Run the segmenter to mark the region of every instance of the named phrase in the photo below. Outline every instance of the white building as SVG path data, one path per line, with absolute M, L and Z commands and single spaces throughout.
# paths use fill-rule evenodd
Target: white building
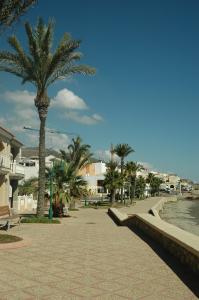
M 39 157 L 37 156 L 32 156 L 28 158 L 26 157 L 22 157 L 20 161 L 20 165 L 23 166 L 24 170 L 24 181 L 28 180 L 32 178 L 38 178 L 39 172 Z M 45 159 L 45 163 L 46 167 L 51 168 L 53 163 L 53 160 L 57 158 L 56 157 L 52 155 L 47 155 Z
M 0 206 L 4 206 L 8 205 L 12 208 L 15 208 L 17 204 L 18 190 L 18 181 L 24 177 L 24 169 L 19 163 L 21 155 L 21 149 L 22 143 L 18 141 L 12 133 L 6 129 L 0 126 Z
M 105 163 L 100 161 L 101 162 L 98 162 L 92 163 L 84 167 L 79 173 L 79 175 L 82 175 L 84 179 L 85 180 L 86 180 L 88 185 L 88 189 L 91 193 L 92 194 L 100 194 L 104 192 L 103 182 L 104 180 L 104 175 L 106 172 L 106 165 Z

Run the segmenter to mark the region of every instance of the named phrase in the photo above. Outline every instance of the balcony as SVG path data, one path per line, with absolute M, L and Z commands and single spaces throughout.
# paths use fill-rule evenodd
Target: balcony
M 10 169 L 10 165 L 11 159 L 10 161 L 10 156 L 7 156 L 3 154 L 0 154 L 0 174 L 5 174 L 9 173 Z
M 10 176 L 12 179 L 22 179 L 24 176 L 24 167 L 19 164 L 15 161 L 11 163 L 10 166 L 11 173 Z

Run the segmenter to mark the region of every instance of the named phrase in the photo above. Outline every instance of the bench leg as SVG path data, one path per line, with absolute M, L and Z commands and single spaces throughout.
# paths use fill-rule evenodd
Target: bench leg
M 8 220 L 5 226 L 6 231 L 8 231 L 10 228 L 10 222 Z

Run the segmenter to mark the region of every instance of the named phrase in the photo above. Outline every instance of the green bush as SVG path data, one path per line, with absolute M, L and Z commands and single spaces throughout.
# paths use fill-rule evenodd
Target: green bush
M 56 219 L 52 219 L 51 221 L 48 217 L 39 217 L 33 216 L 35 217 L 27 217 L 22 219 L 21 222 L 22 223 L 37 223 L 52 224 L 60 224 L 60 221 Z

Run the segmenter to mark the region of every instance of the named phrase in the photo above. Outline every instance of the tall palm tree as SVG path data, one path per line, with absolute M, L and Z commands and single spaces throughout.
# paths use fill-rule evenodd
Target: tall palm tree
M 124 170 L 124 161 L 125 157 L 127 157 L 130 153 L 134 152 L 134 149 L 130 146 L 127 144 L 119 144 L 115 146 L 114 150 L 115 154 L 117 154 L 118 158 L 119 156 L 121 160 L 120 168 L 121 166 L 121 174 L 123 178 Z M 121 189 L 121 200 L 123 203 L 124 182 Z
M 132 195 L 134 199 L 135 198 L 136 184 L 137 172 L 145 169 L 144 168 L 144 167 L 136 162 L 130 161 L 129 163 L 128 161 L 125 167 L 125 171 L 128 182 L 129 180 L 130 186 L 130 190 L 131 200 L 132 202 Z
M 75 51 L 80 45 L 80 40 L 73 40 L 69 34 L 65 34 L 54 51 L 52 49 L 53 29 L 54 25 L 51 20 L 46 26 L 40 17 L 39 20 L 34 30 L 28 22 L 25 24 L 25 28 L 28 40 L 29 52 L 27 54 L 16 37 L 17 36 L 11 36 L 7 41 L 15 52 L 1 51 L 0 54 L 0 71 L 8 72 L 22 78 L 22 83 L 29 82 L 33 84 L 36 88 L 37 92 L 35 100 L 35 105 L 37 109 L 40 121 L 39 144 L 39 190 L 37 212 L 37 216 L 42 216 L 44 212 L 45 174 L 45 125 L 50 103 L 48 95 L 48 87 L 56 81 L 77 73 L 84 74 L 95 74 L 95 69 L 85 65 L 77 65 L 76 63 L 81 57 L 81 53 Z

